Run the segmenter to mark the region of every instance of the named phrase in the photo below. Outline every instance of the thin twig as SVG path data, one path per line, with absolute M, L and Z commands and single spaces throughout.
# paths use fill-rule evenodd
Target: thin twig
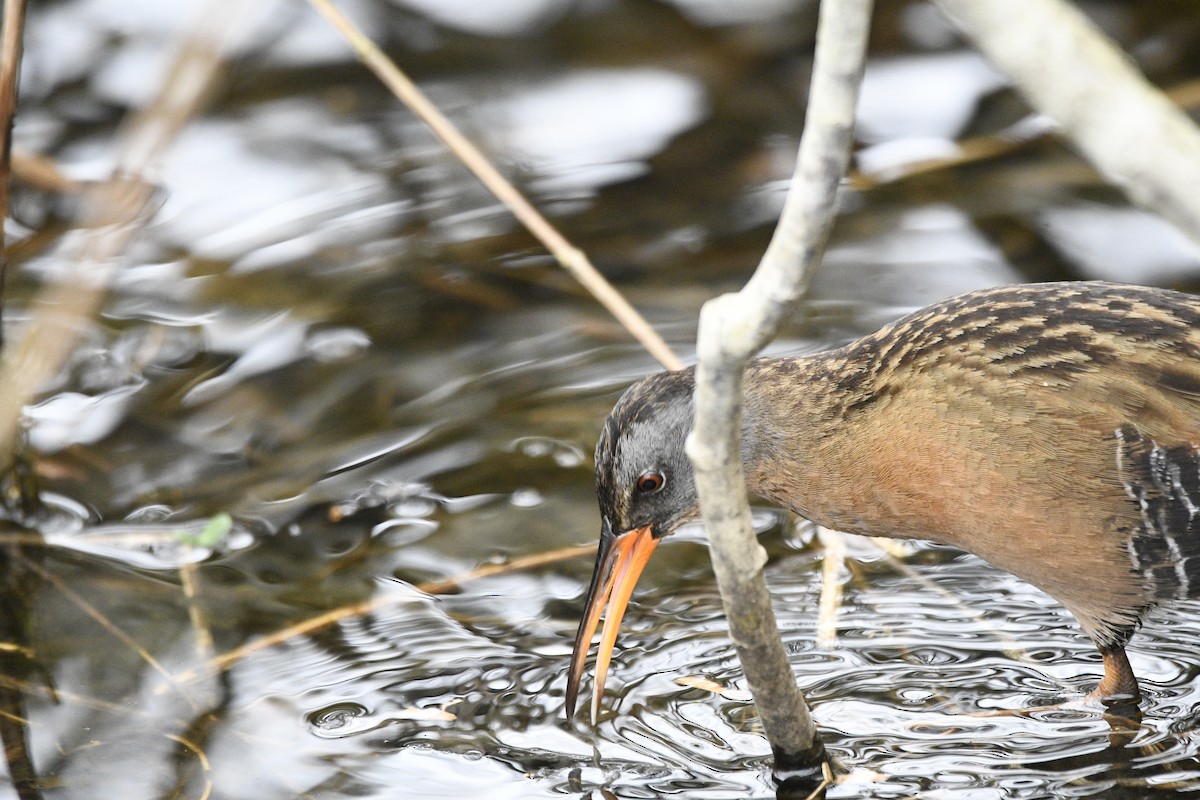
M 457 590 L 463 583 L 487 577 L 491 577 L 525 571 L 581 556 L 595 553 L 596 544 L 587 544 L 560 548 L 517 558 L 502 564 L 489 564 L 481 566 L 466 574 L 443 580 L 425 582 L 417 586 L 418 590 L 431 594 L 445 594 Z
M 555 257 L 665 368 L 674 370 L 682 368 L 682 362 L 649 324 L 599 272 L 582 251 L 572 245 L 487 159 L 381 50 L 328 0 L 309 0 L 315 9 L 327 19 L 349 43 L 363 62 L 408 108 L 414 112 L 455 155 Z

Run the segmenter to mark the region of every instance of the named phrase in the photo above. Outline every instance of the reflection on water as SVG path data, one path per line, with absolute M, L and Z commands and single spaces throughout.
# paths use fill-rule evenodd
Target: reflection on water
M 639 177 L 650 171 L 645 159 L 661 151 L 667 142 L 693 126 L 699 119 L 705 106 L 699 85 L 683 76 L 656 70 L 579 72 L 551 82 L 539 81 L 537 87 L 509 99 L 485 115 L 506 121 L 508 130 L 492 131 L 491 136 L 504 144 L 534 175 L 532 189 L 561 198 L 592 194 L 598 187 Z
M 654 367 L 409 115 L 379 89 L 307 8 L 298 5 L 247 30 L 230 80 L 212 112 L 189 127 L 162 170 L 162 207 L 131 253 L 106 312 L 29 420 L 45 506 L 25 523 L 45 540 L 14 533 L 28 569 L 9 620 L 1 715 L 28 736 L 30 760 L 53 797 L 770 797 L 769 754 L 741 680 L 700 535 L 689 529 L 660 547 L 627 616 L 599 726 L 562 719 L 564 674 L 591 562 L 585 555 L 509 570 L 510 562 L 593 540 L 598 529 L 589 459 L 599 422 L 625 385 Z M 396 3 L 345 5 L 503 166 L 518 178 L 686 355 L 700 302 L 741 284 L 763 248 L 791 169 L 812 29 L 811 5 L 765 1 Z M 854 538 L 834 644 L 816 646 L 821 547 L 808 528 L 766 508 L 756 518 L 792 665 L 842 772 L 830 798 L 1137 796 L 1198 787 L 1196 607 L 1163 610 L 1135 637 L 1130 656 L 1147 696 L 1144 719 L 1130 729 L 1075 704 L 1101 673 L 1098 656 L 1063 609 L 1020 582 L 948 549 L 911 545 L 901 563 Z M 991 160 L 846 193 L 826 269 L 774 353 L 835 345 L 946 294 L 1009 281 L 1098 275 L 1196 284 L 1195 255 L 1162 223 L 1146 221 L 1061 147 L 1044 141 Z M 17 140 L 84 178 L 102 176 L 119 115 L 155 81 L 155 53 L 182 10 L 160 4 L 66 1 L 34 9 Z M 1028 112 L 921 2 L 882 3 L 862 128 L 892 171 L 933 136 L 945 153 L 958 137 L 1008 130 Z M 1127 46 L 1153 45 L 1155 79 L 1172 85 L 1195 76 L 1178 18 L 1120 6 Z M 25 256 L 12 288 L 16 315 L 38 281 L 59 271 L 57 232 L 16 228 Z M 54 219 L 56 199 L 20 186 L 31 219 Z
M 984 58 L 973 51 L 950 51 L 874 60 L 864 73 L 859 109 L 858 138 L 868 144 L 883 142 L 902 143 L 911 139 L 926 140 L 936 138 L 951 142 L 961 137 L 975 115 L 977 104 L 1007 82 Z
M 1138 209 L 1115 207 L 1083 202 L 1075 202 L 1068 205 L 1046 209 L 1039 217 L 1040 225 L 1051 245 L 1069 256 L 1086 278 L 1159 284 L 1186 280 L 1200 271 L 1200 248 L 1163 219 Z

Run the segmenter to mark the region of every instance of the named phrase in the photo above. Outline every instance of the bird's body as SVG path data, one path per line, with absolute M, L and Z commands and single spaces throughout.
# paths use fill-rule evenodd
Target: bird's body
M 881 536 L 928 539 L 965 549 L 1031 583 L 1063 603 L 1105 655 L 1106 673 L 1097 695 L 1135 700 L 1139 690 L 1122 649 L 1151 606 L 1200 594 L 1200 298 L 1164 290 L 1091 282 L 1005 287 L 962 295 L 928 307 L 842 348 L 806 356 L 756 360 L 746 370 L 743 451 L 748 490 L 827 527 Z M 682 443 L 691 426 L 692 372 L 658 374 L 632 386 L 613 409 L 597 447 L 597 490 L 610 540 L 641 531 L 644 549 L 696 513 L 695 487 Z M 599 560 L 592 594 L 603 590 L 610 571 L 622 569 L 620 554 Z M 586 618 L 575 647 L 587 649 Z M 640 570 L 611 576 L 618 587 Z M 573 707 L 578 675 L 567 695 Z

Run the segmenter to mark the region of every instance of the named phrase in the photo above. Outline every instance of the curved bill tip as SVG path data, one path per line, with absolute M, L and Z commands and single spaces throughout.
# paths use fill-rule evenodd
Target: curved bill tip
M 603 610 L 604 620 L 596 663 L 591 710 L 592 725 L 596 723 L 605 682 L 620 623 L 634 587 L 658 541 L 648 525 L 615 535 L 605 520 L 594 570 L 586 597 L 584 614 L 576 635 L 568 676 L 564 714 L 569 720 L 574 713 L 590 644 Z

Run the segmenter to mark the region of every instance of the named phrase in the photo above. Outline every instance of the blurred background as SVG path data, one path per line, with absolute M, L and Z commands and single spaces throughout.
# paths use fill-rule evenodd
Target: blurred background
M 593 559 L 579 548 L 599 533 L 590 462 L 597 430 L 624 386 L 658 367 L 363 67 L 305 2 L 265 2 L 230 34 L 230 70 L 209 109 L 185 128 L 158 174 L 153 216 L 128 250 L 109 300 L 42 401 L 28 409 L 28 466 L 41 488 L 41 508 L 5 536 L 22 550 L 6 568 L 0 726 L 10 753 L 23 740 L 44 796 L 150 798 L 773 797 L 768 756 L 727 637 L 701 534 L 688 529 L 660 548 L 627 615 L 601 724 L 562 719 L 564 672 Z M 709 296 L 741 287 L 764 249 L 784 196 L 802 126 L 816 8 L 805 0 L 349 0 L 339 4 L 690 360 L 698 309 Z M 1200 787 L 1195 642 L 1200 625 L 1184 608 L 1154 616 L 1129 651 L 1149 699 L 1140 729 L 1117 737 L 1097 714 L 1067 709 L 1022 711 L 1080 697 L 1101 673 L 1098 655 L 1064 610 L 1032 588 L 959 552 L 915 543 L 885 553 L 867 540 L 848 538 L 836 639 L 816 642 L 823 540 L 806 524 L 765 505 L 756 512 L 779 616 L 799 681 L 844 775 L 828 796 L 886 798 L 1142 797 Z M 946 295 L 1009 282 L 1090 278 L 1200 289 L 1200 248 L 1103 182 L 924 1 L 880 0 L 862 96 L 856 155 L 827 257 L 807 299 L 772 352 L 804 352 L 836 345 Z M 112 169 L 116 126 L 158 91 L 178 37 L 205 6 L 191 0 L 52 0 L 30 8 L 14 146 L 21 158 L 44 157 L 74 181 L 102 180 Z M 1083 2 L 1082 6 L 1181 106 L 1200 109 L 1200 9 L 1193 2 Z M 7 233 L 12 258 L 5 321 L 15 331 L 36 288 L 64 269 L 62 249 L 78 225 L 79 195 L 18 174 Z

